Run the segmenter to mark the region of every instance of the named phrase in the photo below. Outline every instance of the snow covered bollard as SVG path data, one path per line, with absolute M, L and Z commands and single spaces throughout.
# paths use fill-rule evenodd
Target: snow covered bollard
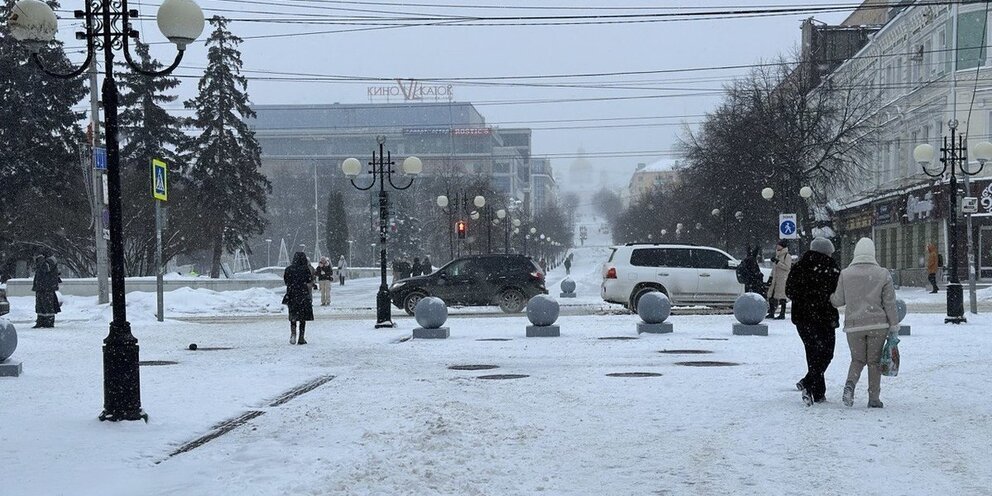
M 537 295 L 529 300 L 526 309 L 528 320 L 533 324 L 526 327 L 526 337 L 560 337 L 560 327 L 554 324 L 558 317 L 560 312 L 560 307 L 557 301 L 547 295 Z
M 637 334 L 646 333 L 660 334 L 673 332 L 673 324 L 664 321 L 671 315 L 671 302 L 665 294 L 660 292 L 651 292 L 641 296 L 637 303 L 637 313 L 643 322 L 637 324 Z
M 736 299 L 734 306 L 734 314 L 739 323 L 733 324 L 733 335 L 747 335 L 768 336 L 768 326 L 761 323 L 768 311 L 768 302 L 764 297 L 756 293 L 744 293 Z
M 13 325 L 6 319 L 0 319 L 0 377 L 16 377 L 20 375 L 22 370 L 22 366 L 21 362 L 10 360 L 9 359 L 13 354 L 17 346 L 17 337 L 16 330 Z
M 560 298 L 576 298 L 576 292 L 575 294 L 576 283 L 571 279 L 567 277 L 560 284 L 561 289 Z
M 413 329 L 412 336 L 415 339 L 446 339 L 450 335 L 448 327 L 442 327 L 448 316 L 446 304 L 440 298 L 434 297 L 423 297 L 416 305 L 414 310 L 415 318 L 420 327 Z
M 901 323 L 904 319 L 908 312 L 908 309 L 905 301 L 901 299 L 896 299 L 896 308 L 900 325 L 898 335 L 902 336 L 906 336 L 911 335 L 911 326 L 907 325 L 901 325 Z

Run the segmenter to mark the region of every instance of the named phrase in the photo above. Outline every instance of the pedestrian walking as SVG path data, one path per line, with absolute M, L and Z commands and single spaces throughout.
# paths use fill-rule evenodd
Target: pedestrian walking
M 59 288 L 60 279 L 56 259 L 52 256 L 46 257 L 40 254 L 35 257 L 35 271 L 32 289 L 35 293 L 35 302 L 37 318 L 36 323 L 32 328 L 53 328 L 56 314 L 60 312 L 60 304 L 56 293 Z
M 347 262 L 344 256 L 345 255 L 341 255 L 338 262 L 338 273 L 339 285 L 344 285 L 345 283 L 346 270 L 348 266 Z
M 328 257 L 321 257 L 320 261 L 316 270 L 316 276 L 320 290 L 321 306 L 328 306 L 330 303 L 330 286 L 333 279 L 333 268 L 330 264 Z
M 841 272 L 836 289 L 830 299 L 835 308 L 845 306 L 844 328 L 851 353 L 851 362 L 842 398 L 845 405 L 852 406 L 856 385 L 865 366 L 868 366 L 868 408 L 882 408 L 884 404 L 880 400 L 881 361 L 882 351 L 886 339 L 898 333 L 899 323 L 895 302 L 895 293 L 891 276 L 888 270 L 878 265 L 874 242 L 868 238 L 861 238 L 856 244 L 851 264 Z
M 432 273 L 433 269 L 429 256 L 425 256 L 422 262 L 420 275 L 428 275 Z
M 542 272 L 547 274 L 547 263 L 546 259 L 542 257 L 539 261 L 539 268 L 540 266 Z
M 566 275 L 570 275 L 570 270 L 572 263 L 572 254 L 570 253 L 565 259 L 563 263 L 566 270 Z
M 312 301 L 313 270 L 304 252 L 296 252 L 290 266 L 284 270 L 284 281 L 287 287 L 283 303 L 287 305 L 288 309 L 291 331 L 290 344 L 306 344 L 305 335 L 306 322 L 314 320 L 313 314 Z M 297 324 L 299 324 L 299 337 L 297 340 Z
M 792 264 L 791 258 L 788 248 L 788 242 L 783 239 L 776 244 L 776 249 L 773 268 L 770 285 L 767 294 L 769 301 L 769 312 L 766 318 L 773 318 L 777 320 L 784 320 L 786 308 L 786 286 Z M 779 315 L 775 316 L 776 307 L 780 305 L 781 309 Z
M 415 277 L 420 275 L 422 270 L 421 261 L 419 257 L 415 257 L 411 269 L 411 277 Z
M 936 244 L 931 243 L 926 246 L 927 251 L 926 262 L 926 267 L 928 276 L 928 280 L 932 287 L 931 293 L 938 293 L 937 278 L 937 273 L 939 265 L 939 258 Z
M 807 373 L 796 385 L 807 406 L 824 401 L 826 389 L 824 375 L 834 355 L 836 337 L 835 330 L 839 325 L 839 314 L 829 299 L 836 289 L 840 271 L 839 265 L 832 257 L 834 246 L 827 238 L 817 237 L 812 242 L 809 249 L 791 269 L 786 285 L 786 294 L 792 301 L 792 309 L 791 318 L 803 343 L 806 355 Z
M 760 255 L 760 247 L 756 247 L 752 251 L 748 245 L 746 252 L 746 257 L 741 262 L 737 269 L 737 275 L 738 281 L 745 286 L 745 292 L 763 294 L 766 292 L 764 278 L 758 263 L 758 258 Z

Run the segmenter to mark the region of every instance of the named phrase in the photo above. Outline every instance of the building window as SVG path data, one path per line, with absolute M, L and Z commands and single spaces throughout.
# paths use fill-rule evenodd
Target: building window
M 958 14 L 957 59 L 957 70 L 972 68 L 985 64 L 986 50 L 985 38 L 987 38 L 986 29 L 986 17 L 984 9 L 971 12 Z

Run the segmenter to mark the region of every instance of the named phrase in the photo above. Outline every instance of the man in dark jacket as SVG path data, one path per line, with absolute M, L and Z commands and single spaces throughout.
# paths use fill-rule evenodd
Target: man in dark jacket
M 56 314 L 60 312 L 60 306 L 56 293 L 59 287 L 60 279 L 56 259 L 52 257 L 47 257 L 38 254 L 35 258 L 36 266 L 32 289 L 36 294 L 36 306 L 37 322 L 33 328 L 53 328 Z
M 831 256 L 834 251 L 833 245 L 827 238 L 817 237 L 811 243 L 810 248 L 792 268 L 786 286 L 786 295 L 793 301 L 792 321 L 795 325 L 805 348 L 808 370 L 806 376 L 795 385 L 803 394 L 803 398 L 807 405 L 825 400 L 825 387 L 824 374 L 833 357 L 835 345 L 835 330 L 839 325 L 839 316 L 837 310 L 830 302 L 830 295 L 835 291 L 840 273 L 839 265 Z
M 755 247 L 753 251 L 748 247 L 747 255 L 738 268 L 738 278 L 740 283 L 744 284 L 746 292 L 756 293 L 761 295 L 765 295 L 765 287 L 763 275 L 758 264 L 758 258 L 760 251 L 760 247 Z

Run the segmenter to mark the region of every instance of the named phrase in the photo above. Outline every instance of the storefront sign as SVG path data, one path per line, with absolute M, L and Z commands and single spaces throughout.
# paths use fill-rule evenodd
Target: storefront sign
M 843 230 L 847 232 L 870 228 L 872 225 L 872 216 L 871 212 L 863 212 L 858 214 L 847 216 L 843 218 Z
M 922 193 L 910 193 L 906 198 L 906 213 L 909 222 L 927 220 L 935 216 L 933 193 L 929 191 Z
M 427 128 L 404 128 L 401 132 L 405 135 L 447 135 L 452 131 L 448 128 L 434 127 Z
M 979 198 L 979 214 L 992 214 L 992 182 L 990 182 L 982 191 Z
M 456 128 L 452 130 L 453 135 L 466 136 L 487 136 L 491 134 L 492 130 L 491 128 Z
M 875 225 L 879 225 L 890 224 L 898 221 L 898 210 L 896 207 L 896 203 L 890 202 L 891 203 L 880 204 L 875 206 Z
M 396 86 L 369 86 L 367 89 L 369 99 L 380 98 L 402 97 L 404 101 L 439 100 L 449 100 L 453 99 L 452 85 L 426 85 L 419 81 L 412 79 L 404 80 L 400 79 L 396 79 Z

